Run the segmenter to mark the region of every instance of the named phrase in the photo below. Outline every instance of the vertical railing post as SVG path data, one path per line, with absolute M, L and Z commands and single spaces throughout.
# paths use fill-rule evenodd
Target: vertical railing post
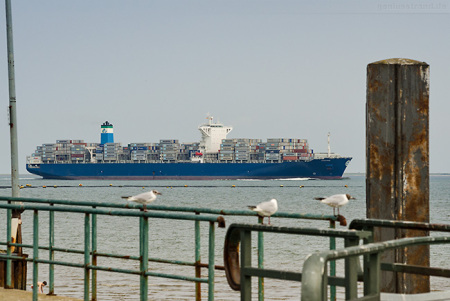
M 364 284 L 364 295 L 374 295 L 380 293 L 380 282 L 381 274 L 380 276 L 381 271 L 380 266 L 380 253 L 376 253 L 368 255 L 368 260 L 364 263 L 369 266 L 364 268 L 365 272 L 364 279 L 365 279 Z
M 323 281 L 322 282 L 322 293 L 323 299 L 321 300 L 328 300 L 328 265 L 324 264 L 324 269 L 322 277 Z M 333 290 L 330 289 L 331 293 L 333 293 Z M 334 300 L 332 299 L 331 299 L 331 295 L 329 300 Z M 334 293 L 335 295 L 335 290 Z M 335 296 L 335 298 L 334 301 L 336 298 Z M 331 264 L 330 265 L 331 267 Z
M 258 268 L 263 269 L 264 267 L 264 234 L 262 231 L 258 231 Z M 258 299 L 259 301 L 263 301 L 264 299 L 264 278 L 259 276 L 258 281 Z M 258 223 L 263 224 L 264 217 L 258 216 Z
M 49 211 L 49 260 L 52 262 L 54 261 L 54 251 L 53 249 L 55 245 L 55 239 L 54 226 L 55 222 L 54 217 L 54 211 L 50 210 L 52 211 Z M 48 295 L 54 295 L 54 265 L 55 264 L 51 263 L 49 265 L 49 291 Z M 54 206 L 53 202 L 52 204 L 51 202 L 50 206 Z
M 38 264 L 37 260 L 39 259 L 39 225 L 38 210 L 34 210 L 33 213 L 33 282 L 33 301 L 38 301 L 38 276 L 39 278 L 38 271 Z
M 370 273 L 374 271 L 371 268 L 371 259 L 370 255 L 364 255 L 363 258 L 363 269 L 364 279 L 370 279 L 367 277 L 370 277 Z M 365 239 L 364 240 L 364 244 L 374 243 L 374 237 L 373 232 L 374 234 L 374 228 L 372 227 L 365 227 L 361 230 L 369 231 L 373 233 L 372 234 L 369 238 Z M 364 281 L 364 295 L 370 295 L 371 288 L 370 284 L 365 285 L 367 284 Z
M 345 297 L 346 300 L 352 300 L 357 298 L 357 291 L 358 265 L 359 257 L 355 256 L 345 258 Z M 359 245 L 359 239 L 345 239 L 344 246 L 346 248 Z
M 92 226 L 92 240 L 91 253 L 92 253 L 91 257 L 92 265 L 95 266 L 97 265 L 97 214 L 92 214 L 92 222 L 91 220 Z M 91 273 L 92 275 L 92 279 L 91 290 L 92 296 L 91 300 L 96 301 L 97 299 L 97 270 L 93 269 L 92 269 Z M 94 210 L 97 207 L 93 206 Z
M 142 216 L 140 219 L 140 235 L 141 239 L 140 248 L 140 270 L 141 274 L 140 279 L 140 301 L 148 301 L 148 277 L 146 273 L 148 269 L 148 250 L 149 240 L 148 242 L 149 237 L 148 230 L 148 217 Z
M 208 301 L 213 301 L 214 299 L 214 290 L 215 288 L 214 283 L 215 279 L 214 275 L 215 271 L 215 224 L 214 222 L 210 222 L 209 231 L 209 249 L 208 270 Z
M 200 225 L 200 221 L 196 220 L 195 222 L 194 220 L 195 226 L 195 277 L 200 279 L 201 275 L 201 246 Z M 195 289 L 196 301 L 200 301 L 201 299 L 201 282 L 196 282 L 195 285 Z M 196 213 L 197 216 L 200 213 Z
M 251 276 L 245 275 L 246 268 L 251 266 L 251 232 L 249 231 L 241 230 L 240 234 L 241 238 L 241 267 L 240 271 L 241 291 L 241 301 L 251 301 Z
M 85 213 L 84 230 L 84 270 L 84 299 L 85 301 L 89 301 L 89 279 L 90 273 L 88 265 L 90 264 L 90 215 L 87 213 Z
M 330 276 L 336 276 L 336 261 L 334 260 L 330 260 Z M 336 286 L 332 285 L 334 286 L 330 286 L 330 299 L 331 301 L 335 301 L 336 299 Z M 330 236 L 330 250 L 336 250 L 336 238 L 332 236 Z M 331 220 L 330 221 L 330 227 L 328 228 L 335 229 L 336 225 L 335 226 L 335 221 Z
M 7 219 L 6 217 L 7 223 L 6 227 L 7 229 L 6 233 L 7 249 L 7 256 L 11 256 L 12 254 L 12 246 L 9 244 L 12 242 L 11 240 L 12 224 L 11 226 L 12 220 L 12 211 L 11 209 L 7 209 Z M 12 283 L 11 275 L 12 269 L 12 261 L 9 257 L 6 261 L 6 288 L 13 288 Z M 11 201 L 8 201 L 8 204 L 11 204 Z

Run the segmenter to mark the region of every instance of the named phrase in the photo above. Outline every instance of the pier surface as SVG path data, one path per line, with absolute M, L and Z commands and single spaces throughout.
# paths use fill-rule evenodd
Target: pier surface
M 9 301 L 13 300 L 18 301 L 27 301 L 32 300 L 32 291 L 17 290 L 13 289 L 8 289 L 0 288 L 0 301 Z M 81 301 L 81 299 L 78 299 L 69 297 L 59 296 L 49 296 L 45 294 L 39 294 L 38 300 L 49 301 Z

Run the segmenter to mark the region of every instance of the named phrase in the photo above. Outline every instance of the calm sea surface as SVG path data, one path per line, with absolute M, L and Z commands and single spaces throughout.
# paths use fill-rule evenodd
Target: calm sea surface
M 241 181 L 237 180 L 211 181 L 76 181 L 44 180 L 25 175 L 21 176 L 20 185 L 32 185 L 21 190 L 21 197 L 46 198 L 64 200 L 79 200 L 118 203 L 125 202 L 120 196 L 137 194 L 154 188 L 163 193 L 154 204 L 222 209 L 246 210 L 247 206 L 274 198 L 278 199 L 279 211 L 318 214 L 332 214 L 332 208 L 315 201 L 315 197 L 347 192 L 358 199 L 340 210 L 348 222 L 357 218 L 365 218 L 365 176 L 356 174 L 342 180 L 307 180 L 303 179 L 289 180 Z M 150 236 L 149 257 L 188 261 L 194 261 L 194 222 L 188 221 L 149 219 Z M 321 238 L 302 236 L 265 234 L 265 268 L 301 271 L 305 257 L 310 253 L 328 248 L 329 240 Z M 139 222 L 136 218 L 98 216 L 98 252 L 139 256 L 139 242 L 138 238 Z M 98 272 L 98 300 L 139 300 L 139 280 L 137 276 L 116 273 Z M 56 213 L 56 232 L 55 245 L 62 248 L 83 249 L 83 232 L 84 214 Z M 177 280 L 149 277 L 149 300 L 194 300 L 194 283 Z M 450 175 L 432 175 L 430 183 L 431 223 L 449 223 Z M 83 270 L 55 265 L 55 293 L 61 295 L 83 298 Z M 300 283 L 265 279 L 266 300 L 300 300 Z M 216 271 L 215 300 L 239 300 L 239 294 L 229 288 L 223 271 Z M 431 246 L 431 266 L 448 268 L 450 260 L 450 246 Z M 150 271 L 194 277 L 194 268 L 163 264 L 149 263 Z M 328 228 L 328 221 L 296 220 L 273 218 L 272 224 L 282 226 L 313 227 Z M 27 211 L 22 214 L 24 243 L 32 244 L 32 213 Z M 120 268 L 139 268 L 138 262 L 121 260 L 99 259 L 98 265 Z M 216 265 L 223 265 L 222 252 L 226 229 L 216 228 Z M 48 214 L 43 212 L 40 216 L 40 244 L 45 245 L 48 241 Z M 202 261 L 206 263 L 208 259 L 208 223 L 202 225 Z M 450 279 L 431 278 L 432 290 L 450 290 Z M 11 196 L 9 176 L 0 177 L 0 195 Z M 234 222 L 257 223 L 257 217 L 226 217 L 227 226 Z M 56 260 L 68 260 L 79 263 L 83 262 L 83 256 L 57 253 Z M 0 240 L 5 241 L 5 212 L 0 210 Z M 48 267 L 41 263 L 39 271 L 39 281 L 48 280 Z M 28 285 L 31 284 L 32 266 L 28 265 Z M 48 252 L 40 250 L 41 258 L 48 259 Z M 207 297 L 207 286 L 202 284 L 203 296 Z M 342 275 L 342 265 L 338 263 L 338 274 Z M 26 248 L 25 253 L 32 254 L 32 250 Z M 342 242 L 338 241 L 338 248 L 342 247 Z M 342 300 L 343 295 L 339 292 L 338 296 Z M 208 275 L 205 268 L 202 275 Z

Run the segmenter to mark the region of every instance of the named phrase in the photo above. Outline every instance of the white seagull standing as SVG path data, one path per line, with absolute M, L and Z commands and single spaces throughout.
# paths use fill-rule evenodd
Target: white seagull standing
M 335 208 L 338 208 L 338 215 L 340 215 L 339 208 L 345 205 L 349 202 L 350 199 L 355 199 L 355 198 L 348 194 L 338 194 L 327 197 L 316 197 L 315 200 L 319 200 L 323 203 L 333 207 L 333 214 L 336 215 L 335 212 Z
M 146 205 L 151 203 L 156 200 L 157 196 L 158 195 L 162 195 L 161 193 L 156 190 L 154 190 L 147 192 L 143 193 L 133 196 L 122 196 L 122 198 L 128 200 L 128 201 L 132 201 L 144 205 L 144 211 L 147 211 L 146 206 Z
M 261 203 L 256 206 L 248 206 L 248 208 L 258 213 L 258 215 L 262 216 L 264 220 L 264 217 L 268 217 L 269 221 L 269 226 L 270 224 L 270 216 L 277 212 L 278 208 L 277 200 L 275 199 L 271 199 L 270 201 L 264 202 Z

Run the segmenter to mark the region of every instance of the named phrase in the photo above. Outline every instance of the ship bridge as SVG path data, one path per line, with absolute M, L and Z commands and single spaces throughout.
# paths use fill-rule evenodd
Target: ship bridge
M 218 153 L 222 140 L 227 138 L 227 135 L 233 128 L 229 126 L 225 126 L 220 123 L 213 123 L 213 116 L 207 115 L 208 123 L 199 126 L 198 128 L 202 135 L 202 139 L 200 142 L 200 149 L 205 153 Z

